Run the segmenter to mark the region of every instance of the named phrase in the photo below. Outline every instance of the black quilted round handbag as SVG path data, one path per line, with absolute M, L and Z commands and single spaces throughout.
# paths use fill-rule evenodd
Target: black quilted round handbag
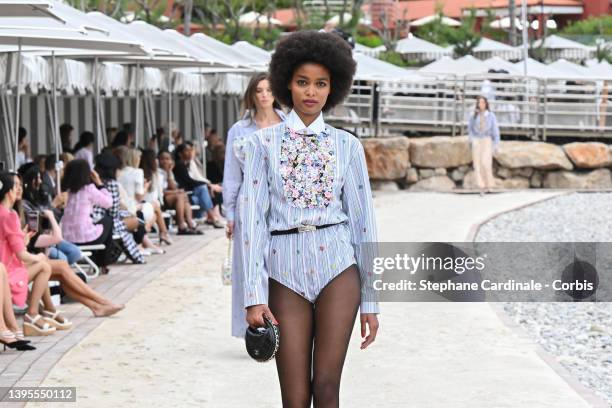
M 249 326 L 246 331 L 245 336 L 245 343 L 248 354 L 254 359 L 259 362 L 265 362 L 271 360 L 275 355 L 278 350 L 280 333 L 278 326 L 274 325 L 268 317 L 264 315 L 265 327 L 253 328 Z

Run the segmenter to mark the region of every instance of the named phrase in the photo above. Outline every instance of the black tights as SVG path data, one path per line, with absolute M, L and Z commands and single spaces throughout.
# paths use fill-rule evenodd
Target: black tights
M 271 279 L 269 281 L 269 308 L 279 323 L 281 340 L 276 358 L 276 362 L 284 408 L 303 408 L 310 407 L 312 397 L 315 408 L 338 407 L 341 373 L 360 301 L 360 279 L 357 268 L 353 265 L 334 278 L 320 293 L 314 305 L 290 289 Z

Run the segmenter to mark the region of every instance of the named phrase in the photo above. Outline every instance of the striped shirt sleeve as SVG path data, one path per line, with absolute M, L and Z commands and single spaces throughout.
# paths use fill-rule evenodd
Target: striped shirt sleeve
M 267 291 L 264 286 L 267 282 L 268 272 L 264 261 L 268 252 L 269 238 L 267 219 L 270 206 L 269 189 L 267 177 L 268 159 L 259 137 L 256 133 L 245 146 L 245 157 L 243 207 L 244 213 L 242 233 L 243 247 L 243 266 L 245 275 L 244 284 L 244 307 L 260 304 L 267 304 Z
M 376 292 L 373 287 L 374 277 L 372 273 L 373 260 L 376 255 L 377 241 L 376 227 L 371 189 L 368 174 L 363 146 L 359 141 L 353 138 L 353 146 L 342 193 L 342 206 L 348 217 L 348 224 L 351 236 L 351 242 L 353 246 L 361 280 L 361 298 L 360 313 L 379 313 L 379 306 Z

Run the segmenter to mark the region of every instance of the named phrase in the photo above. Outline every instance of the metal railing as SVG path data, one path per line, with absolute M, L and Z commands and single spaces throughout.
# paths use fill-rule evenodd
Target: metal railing
M 536 140 L 544 140 L 551 136 L 560 136 L 582 138 L 612 138 L 612 81 L 577 78 L 551 79 L 494 74 L 461 76 L 427 77 L 420 81 L 399 81 L 357 84 L 343 106 L 329 113 L 325 118 L 337 125 L 361 129 L 361 134 L 373 136 L 388 133 L 392 130 L 404 130 L 455 135 L 465 134 L 469 116 L 474 112 L 477 96 L 484 95 L 489 98 L 490 108 L 496 115 L 502 135 L 520 135 Z

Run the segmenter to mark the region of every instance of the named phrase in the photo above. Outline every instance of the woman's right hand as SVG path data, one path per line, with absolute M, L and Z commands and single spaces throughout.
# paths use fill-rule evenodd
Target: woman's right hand
M 103 184 L 98 173 L 94 170 L 91 170 L 91 178 L 94 184 L 99 187 L 103 186 Z
M 277 325 L 279 324 L 266 304 L 260 304 L 247 307 L 247 314 L 246 319 L 249 326 L 257 328 L 265 326 L 265 322 L 263 316 L 265 315 L 271 320 L 273 324 Z

